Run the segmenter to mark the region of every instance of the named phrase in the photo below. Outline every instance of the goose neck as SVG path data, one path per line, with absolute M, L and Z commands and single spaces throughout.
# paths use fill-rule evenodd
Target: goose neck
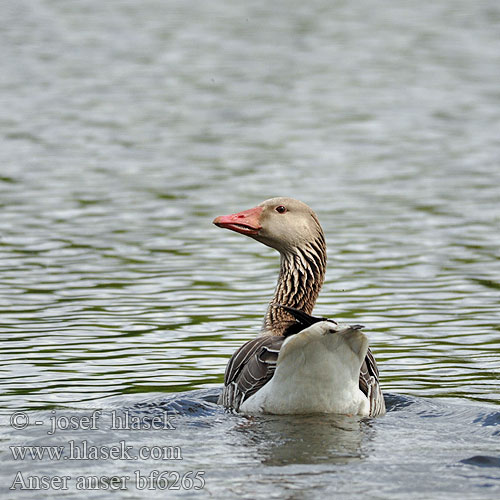
M 291 251 L 281 253 L 279 275 L 273 298 L 268 307 L 263 327 L 263 334 L 282 335 L 288 326 L 295 321 L 291 315 L 277 305 L 283 305 L 295 308 L 311 314 L 323 283 L 326 269 L 326 248 L 322 234 L 318 240 L 302 248 L 297 248 Z

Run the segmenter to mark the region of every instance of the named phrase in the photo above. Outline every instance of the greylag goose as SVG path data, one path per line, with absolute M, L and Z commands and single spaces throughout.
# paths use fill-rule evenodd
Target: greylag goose
M 366 337 L 360 330 L 361 326 L 340 325 L 332 320 L 310 316 L 324 280 L 326 265 L 326 243 L 319 220 L 311 208 L 302 202 L 291 198 L 280 197 L 270 199 L 251 209 L 213 219 L 215 225 L 246 235 L 280 252 L 280 271 L 274 295 L 267 309 L 260 335 L 244 344 L 233 354 L 226 368 L 223 391 L 218 402 L 225 407 L 243 413 L 301 414 L 323 412 L 377 416 L 385 413 L 385 405 L 379 382 L 379 372 Z

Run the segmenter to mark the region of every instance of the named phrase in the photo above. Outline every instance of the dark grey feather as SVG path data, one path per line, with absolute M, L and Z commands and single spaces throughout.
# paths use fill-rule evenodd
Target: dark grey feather
M 232 357 L 226 369 L 225 378 L 225 385 L 222 393 L 219 399 L 219 404 L 237 411 L 242 403 L 266 384 L 271 379 L 274 374 L 280 349 L 285 339 L 283 336 L 261 336 L 246 343 L 238 349 Z

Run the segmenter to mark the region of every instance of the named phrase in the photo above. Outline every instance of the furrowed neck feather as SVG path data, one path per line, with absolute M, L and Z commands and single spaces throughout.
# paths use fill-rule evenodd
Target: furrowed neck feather
M 282 335 L 288 326 L 296 321 L 292 315 L 276 305 L 283 305 L 304 311 L 308 314 L 311 314 L 323 283 L 326 269 L 326 246 L 323 234 L 321 232 L 315 240 L 306 244 L 302 247 L 286 252 L 281 252 L 280 271 L 274 295 L 268 307 L 263 326 L 263 334 L 272 335 Z

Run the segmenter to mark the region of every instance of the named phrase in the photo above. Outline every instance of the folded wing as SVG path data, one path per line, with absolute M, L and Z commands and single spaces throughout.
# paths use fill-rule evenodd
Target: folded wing
M 274 374 L 280 349 L 285 339 L 283 336 L 261 336 L 246 343 L 237 350 L 233 355 L 226 368 L 223 392 L 219 398 L 218 403 L 226 407 L 238 411 L 241 404 L 252 395 L 270 381 Z

